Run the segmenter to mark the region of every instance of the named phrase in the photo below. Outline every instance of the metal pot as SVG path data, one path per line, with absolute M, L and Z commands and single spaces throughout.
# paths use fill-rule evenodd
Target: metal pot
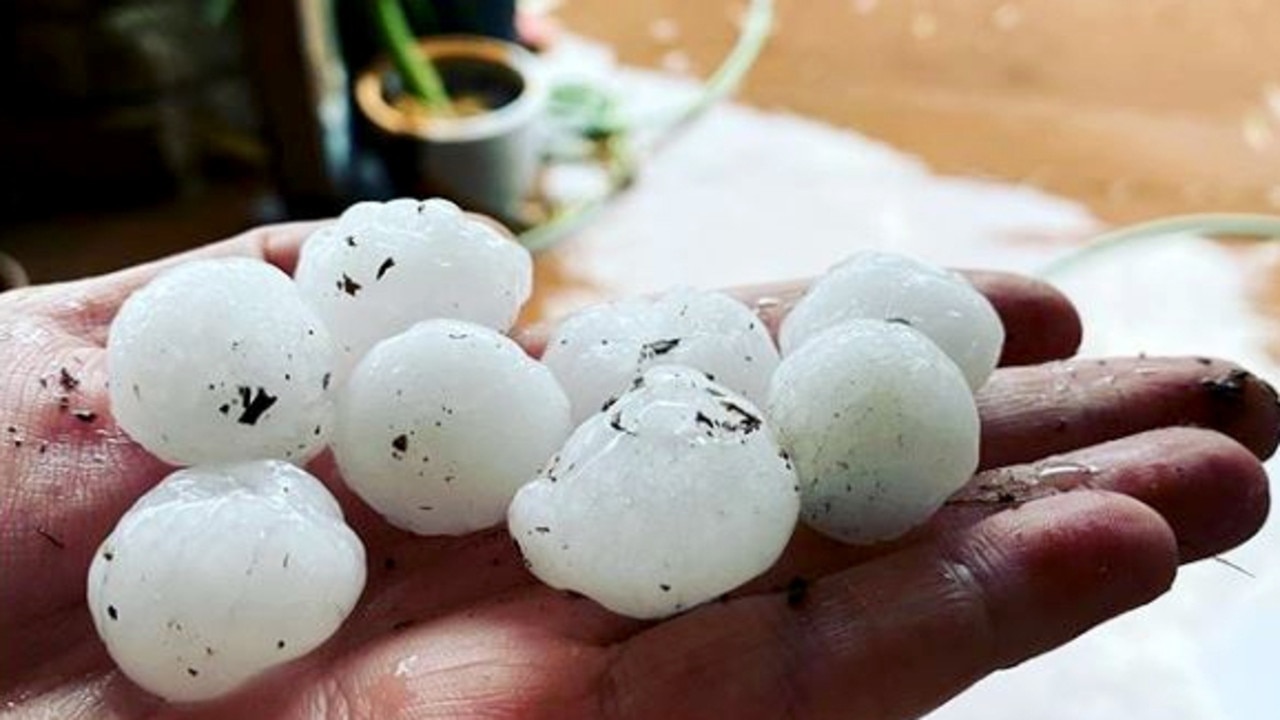
M 379 61 L 358 76 L 354 85 L 355 102 L 362 116 L 382 135 L 389 172 L 396 188 L 410 188 L 419 196 L 437 195 L 450 198 L 467 209 L 487 213 L 515 226 L 525 225 L 527 201 L 532 193 L 539 167 L 543 139 L 542 124 L 549 94 L 534 56 L 516 44 L 490 38 L 466 36 L 424 38 L 419 44 L 425 54 L 434 62 L 451 97 L 478 97 L 486 108 L 474 114 L 445 117 L 406 111 L 395 105 L 397 77 L 386 60 Z

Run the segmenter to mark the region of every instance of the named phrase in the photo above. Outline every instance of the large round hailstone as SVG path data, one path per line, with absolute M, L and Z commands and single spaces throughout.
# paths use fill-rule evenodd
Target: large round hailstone
M 467 215 L 454 204 L 440 198 L 423 201 L 400 199 L 385 203 L 361 202 L 349 207 L 337 221 L 316 231 L 304 244 L 295 278 L 305 298 L 318 310 L 335 336 L 344 359 L 342 375 L 378 342 L 401 332 L 423 320 L 437 318 L 461 319 L 504 331 L 511 327 L 532 290 L 532 260 L 528 251 L 487 222 Z
M 799 474 L 804 522 L 825 534 L 849 543 L 863 544 L 894 539 L 923 522 L 974 474 L 978 461 L 980 427 L 977 407 L 965 379 L 954 363 L 920 332 L 899 324 L 865 320 L 845 322 L 818 335 L 782 360 L 772 384 L 768 415 Z
M 356 368 L 340 396 L 337 427 L 333 447 L 341 471 L 349 487 L 395 526 L 421 534 L 462 534 L 499 524 L 518 486 L 532 479 L 570 433 L 569 401 L 552 374 L 509 338 L 485 327 L 459 321 L 432 320 L 377 345 Z
M 981 387 L 997 365 L 1004 340 L 1004 328 L 991 303 L 962 276 L 903 256 L 873 251 L 863 251 L 855 254 L 818 279 L 783 321 L 779 334 L 779 342 L 784 355 L 792 352 L 826 329 L 852 319 L 868 319 L 898 322 L 912 326 L 930 338 L 959 366 L 972 390 Z
M 628 299 L 587 308 L 562 321 L 549 340 L 542 359 L 556 374 L 572 400 L 575 422 L 580 422 L 600 410 L 628 388 L 647 368 L 663 364 L 688 366 L 709 374 L 715 381 L 759 404 L 766 400 L 769 381 L 780 357 L 765 325 L 747 306 L 721 293 L 680 288 L 656 299 Z
M 578 591 L 617 613 L 638 618 L 660 618 L 711 600 L 764 572 L 776 561 L 793 532 L 799 507 L 795 475 L 757 409 L 749 401 L 688 368 L 655 367 L 606 411 L 596 414 L 580 426 L 538 477 L 518 492 L 508 511 L 509 528 L 534 575 L 553 587 Z
M 126 300 L 112 324 L 108 341 L 111 410 L 118 423 L 132 438 L 162 460 L 177 465 L 229 462 L 251 458 L 276 458 L 302 462 L 325 444 L 332 415 L 331 381 L 336 355 L 330 334 L 285 273 L 262 261 L 240 258 L 190 262 L 162 274 Z
M 112 658 L 126 675 L 148 691 L 172 701 L 200 701 L 226 694 L 264 671 L 310 652 L 333 634 L 353 608 L 365 585 L 365 551 L 359 539 L 345 524 L 337 502 L 319 481 L 293 465 L 277 461 L 258 461 L 237 464 L 193 467 L 175 472 L 137 501 L 98 549 L 89 570 L 86 590 L 93 621 Z

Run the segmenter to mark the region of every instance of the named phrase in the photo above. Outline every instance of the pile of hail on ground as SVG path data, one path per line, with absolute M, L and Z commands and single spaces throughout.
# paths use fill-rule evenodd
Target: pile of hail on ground
M 553 587 L 576 591 L 619 613 L 640 618 L 662 618 L 718 597 L 766 571 L 779 558 L 798 520 L 847 543 L 890 540 L 926 520 L 971 475 L 977 465 L 979 424 L 972 392 L 992 373 L 1003 342 L 1003 329 L 991 305 L 961 277 L 905 258 L 876 253 L 856 254 L 818 280 L 782 323 L 779 348 L 753 310 L 722 293 L 686 289 L 589 308 L 560 323 L 539 361 L 506 336 L 533 287 L 530 254 L 493 225 L 442 200 L 356 204 L 305 242 L 294 278 L 263 262 L 244 259 L 196 260 L 167 271 L 129 298 L 113 323 L 108 344 L 112 414 L 134 441 L 179 469 L 136 502 L 101 545 L 88 574 L 88 599 L 97 628 L 116 664 L 139 685 L 169 700 L 190 701 L 216 697 L 326 641 L 354 607 L 365 585 L 365 549 L 325 485 L 300 467 L 328 446 L 348 487 L 390 523 L 411 533 L 458 535 L 506 523 L 532 574 Z

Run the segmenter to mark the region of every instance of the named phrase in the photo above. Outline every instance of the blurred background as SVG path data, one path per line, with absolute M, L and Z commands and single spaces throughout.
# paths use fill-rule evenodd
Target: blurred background
M 354 200 L 441 191 L 501 217 L 537 249 L 538 290 L 529 317 L 558 315 L 595 299 L 680 285 L 730 285 L 815 274 L 858 247 L 903 251 L 941 263 L 1046 273 L 1076 299 L 1087 319 L 1086 353 L 1187 353 L 1227 355 L 1280 380 L 1280 252 L 1271 244 L 1176 234 L 1046 271 L 1108 227 L 1190 212 L 1280 213 L 1280 5 L 1271 0 L 781 0 L 769 2 L 405 1 L 399 19 L 414 39 L 466 32 L 514 43 L 441 62 L 446 87 L 484 99 L 479 112 L 456 120 L 465 141 L 404 109 L 398 77 L 383 58 L 394 33 L 381 0 L 12 0 L 0 10 L 0 75 L 12 96 L 0 108 L 0 270 L 8 283 L 47 282 L 100 273 L 209 242 L 265 221 L 330 216 Z M 1172 594 L 1050 656 L 993 677 L 937 713 L 939 718 L 1271 718 L 1280 706 L 1280 688 L 1266 675 L 1280 644 L 1280 533 L 1273 524 L 1229 558 L 1253 577 L 1209 561 L 1187 569 Z
M 1183 211 L 1280 210 L 1280 74 L 1266 50 L 1280 32 L 1280 8 L 1266 0 L 1016 1 L 778 1 L 770 38 L 735 98 L 738 103 L 782 117 L 799 116 L 831 129 L 845 129 L 919 159 L 933 174 L 1001 181 L 1074 202 L 1100 224 L 1124 223 Z M 355 198 L 388 194 L 375 180 L 360 186 L 361 158 L 332 148 L 335 143 L 361 143 L 363 128 L 345 91 L 380 51 L 365 0 L 13 0 L 0 11 L 0 69 L 12 96 L 0 105 L 0 163 L 10 174 L 0 193 L 0 244 L 38 282 L 99 272 L 236 232 L 259 220 L 328 215 Z M 744 1 L 611 3 L 601 0 L 526 3 L 519 19 L 508 2 L 425 2 L 448 10 L 432 30 L 478 32 L 515 38 L 517 21 L 550 53 L 586 38 L 599 45 L 559 63 L 570 74 L 619 85 L 611 65 L 652 70 L 643 102 L 656 104 L 690 85 L 714 71 L 741 31 Z M 789 159 L 768 146 L 787 148 L 787 139 L 759 137 L 760 151 L 733 169 L 765 179 Z M 827 182 L 850 148 L 833 147 L 810 168 L 788 163 L 801 183 Z M 691 143 L 701 155 L 719 155 L 713 134 L 703 133 Z M 677 209 L 713 224 L 718 218 L 692 203 Z M 821 211 L 823 199 L 788 207 Z M 662 192 L 659 183 L 640 183 L 642 192 Z M 849 196 L 867 182 L 849 177 Z M 1032 235 L 1061 229 L 1025 227 Z M 681 163 L 658 153 L 653 162 Z

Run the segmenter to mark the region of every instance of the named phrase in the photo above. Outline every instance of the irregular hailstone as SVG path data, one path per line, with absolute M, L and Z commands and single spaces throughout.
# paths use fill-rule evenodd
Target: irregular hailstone
M 767 414 L 796 466 L 803 503 L 802 520 L 822 533 L 846 542 L 862 544 L 894 539 L 926 520 L 971 477 L 977 467 L 979 448 L 979 415 L 969 387 L 957 366 L 920 332 L 900 324 L 857 319 L 828 329 L 783 359 L 773 380 Z
M 906 257 L 875 251 L 864 251 L 855 254 L 818 279 L 784 320 L 779 333 L 779 342 L 784 355 L 789 354 L 823 331 L 847 320 L 864 319 L 892 321 L 910 325 L 930 338 L 961 368 L 972 390 L 982 386 L 995 368 L 1004 343 L 1004 330 L 999 317 L 989 301 L 962 276 Z
M 119 668 L 139 686 L 170 701 L 199 701 L 227 694 L 263 671 L 306 654 L 333 634 L 354 606 L 365 583 L 365 551 L 358 537 L 345 525 L 339 505 L 319 481 L 292 465 L 275 460 L 226 465 L 193 467 L 175 472 L 140 498 L 121 519 L 94 556 L 87 579 L 88 602 L 96 629 Z
M 678 288 L 657 299 L 628 299 L 584 309 L 561 322 L 548 342 L 543 360 L 556 374 L 572 400 L 575 423 L 583 421 L 626 390 L 647 368 L 662 364 L 688 366 L 707 373 L 719 383 L 759 404 L 766 400 L 769 381 L 779 356 L 767 329 L 747 306 L 721 293 Z
M 160 458 L 174 465 L 226 462 L 252 458 L 276 458 L 302 462 L 326 443 L 332 414 L 331 381 L 336 355 L 329 332 L 284 272 L 262 261 L 237 258 L 189 262 L 164 273 L 126 300 L 112 324 L 107 346 L 112 414 L 129 436 Z
M 532 479 L 570 433 L 569 401 L 552 374 L 509 338 L 485 327 L 459 321 L 432 320 L 377 345 L 356 368 L 340 396 L 337 427 L 333 448 L 346 484 L 393 525 L 421 534 L 462 534 L 499 524 L 517 487 Z
M 508 511 L 509 531 L 519 545 L 532 573 L 553 587 L 578 591 L 617 613 L 639 618 L 660 618 L 710 600 L 764 572 L 777 560 L 792 533 L 799 507 L 795 475 L 757 409 L 749 401 L 686 367 L 653 367 L 606 411 L 594 415 L 577 429 L 539 477 L 519 490 Z
M 349 207 L 337 221 L 318 230 L 304 244 L 295 277 L 304 297 L 316 308 L 333 333 L 343 358 L 341 377 L 377 342 L 402 332 L 422 320 L 437 318 L 462 319 L 502 331 L 509 330 L 532 289 L 532 258 L 526 249 L 485 221 L 469 216 L 449 201 L 398 199 L 386 203 L 362 202 Z

